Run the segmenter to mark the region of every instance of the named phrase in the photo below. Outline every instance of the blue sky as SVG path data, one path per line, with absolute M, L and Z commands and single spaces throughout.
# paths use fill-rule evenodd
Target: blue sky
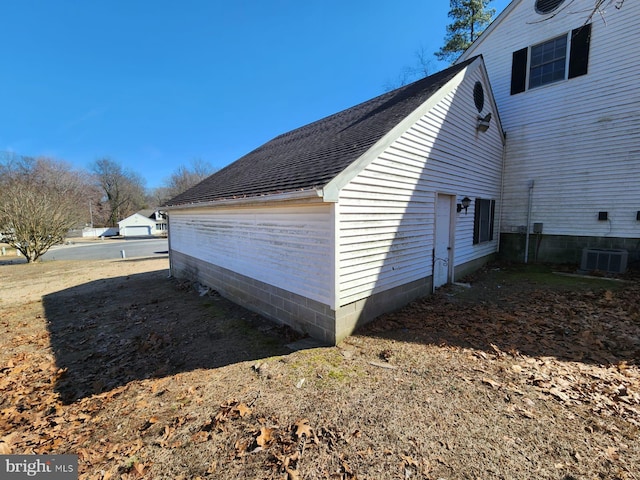
M 443 44 L 449 4 L 447 0 L 260 0 L 219 1 L 215 0 L 154 1 L 114 0 L 17 0 L 0 2 L 0 60 L 0 150 L 31 156 L 49 156 L 86 169 L 98 158 L 109 157 L 144 177 L 148 188 L 157 187 L 180 165 L 199 158 L 220 169 L 275 136 L 381 94 L 397 82 L 405 68 L 416 65 L 416 52 L 422 48 L 431 57 L 431 74 L 447 66 L 431 55 Z M 499 13 L 510 2 L 494 0 L 491 5 Z

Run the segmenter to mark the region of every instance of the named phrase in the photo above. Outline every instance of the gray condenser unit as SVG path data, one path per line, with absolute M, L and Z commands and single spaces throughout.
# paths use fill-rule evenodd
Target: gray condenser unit
M 590 271 L 598 270 L 599 271 L 613 273 L 624 273 L 627 269 L 628 254 L 627 250 L 621 249 L 610 249 L 584 248 L 582 253 L 581 270 Z

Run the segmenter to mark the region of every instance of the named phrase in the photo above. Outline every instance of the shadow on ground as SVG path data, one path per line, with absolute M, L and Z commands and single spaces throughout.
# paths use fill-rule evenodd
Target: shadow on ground
M 551 266 L 513 266 L 493 265 L 465 280 L 466 284 L 449 285 L 440 289 L 433 295 L 416 301 L 399 311 L 382 316 L 358 331 L 360 335 L 377 336 L 404 341 L 475 349 L 493 354 L 503 352 L 595 364 L 640 364 L 640 283 L 636 277 L 623 282 L 609 279 L 572 276 L 558 272 Z
M 43 300 L 50 336 L 50 341 L 58 367 L 65 370 L 54 386 L 64 402 L 71 402 L 83 397 L 109 390 L 134 380 L 165 376 L 201 368 L 207 369 L 269 356 L 290 353 L 285 344 L 297 339 L 293 333 L 227 301 L 214 292 L 199 290 L 196 286 L 169 278 L 168 270 L 95 281 L 45 296 Z

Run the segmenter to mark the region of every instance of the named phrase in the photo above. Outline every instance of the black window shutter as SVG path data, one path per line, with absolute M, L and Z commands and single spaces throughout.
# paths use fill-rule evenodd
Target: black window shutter
M 573 30 L 571 34 L 571 41 L 568 79 L 587 74 L 591 34 L 591 24 L 588 24 Z
M 480 199 L 477 198 L 475 201 L 474 214 L 474 223 L 473 240 L 473 244 L 478 244 L 480 241 L 480 230 L 481 216 Z
M 495 200 L 491 200 L 490 210 L 489 225 L 489 240 L 492 241 L 493 239 L 494 224 L 495 210 Z
M 528 48 L 524 48 L 513 53 L 512 65 L 511 82 L 511 95 L 524 92 L 526 87 L 526 73 L 527 66 Z

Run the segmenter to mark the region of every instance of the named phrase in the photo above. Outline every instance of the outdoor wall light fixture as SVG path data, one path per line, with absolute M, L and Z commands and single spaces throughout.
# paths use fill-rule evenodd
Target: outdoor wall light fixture
M 486 116 L 482 117 L 478 116 L 477 130 L 480 132 L 486 132 L 489 128 L 492 115 L 493 114 L 489 113 Z
M 467 210 L 471 203 L 471 199 L 470 198 L 465 196 L 461 201 L 462 202 L 457 204 L 457 213 L 459 213 L 464 209 L 466 215 L 467 211 Z

